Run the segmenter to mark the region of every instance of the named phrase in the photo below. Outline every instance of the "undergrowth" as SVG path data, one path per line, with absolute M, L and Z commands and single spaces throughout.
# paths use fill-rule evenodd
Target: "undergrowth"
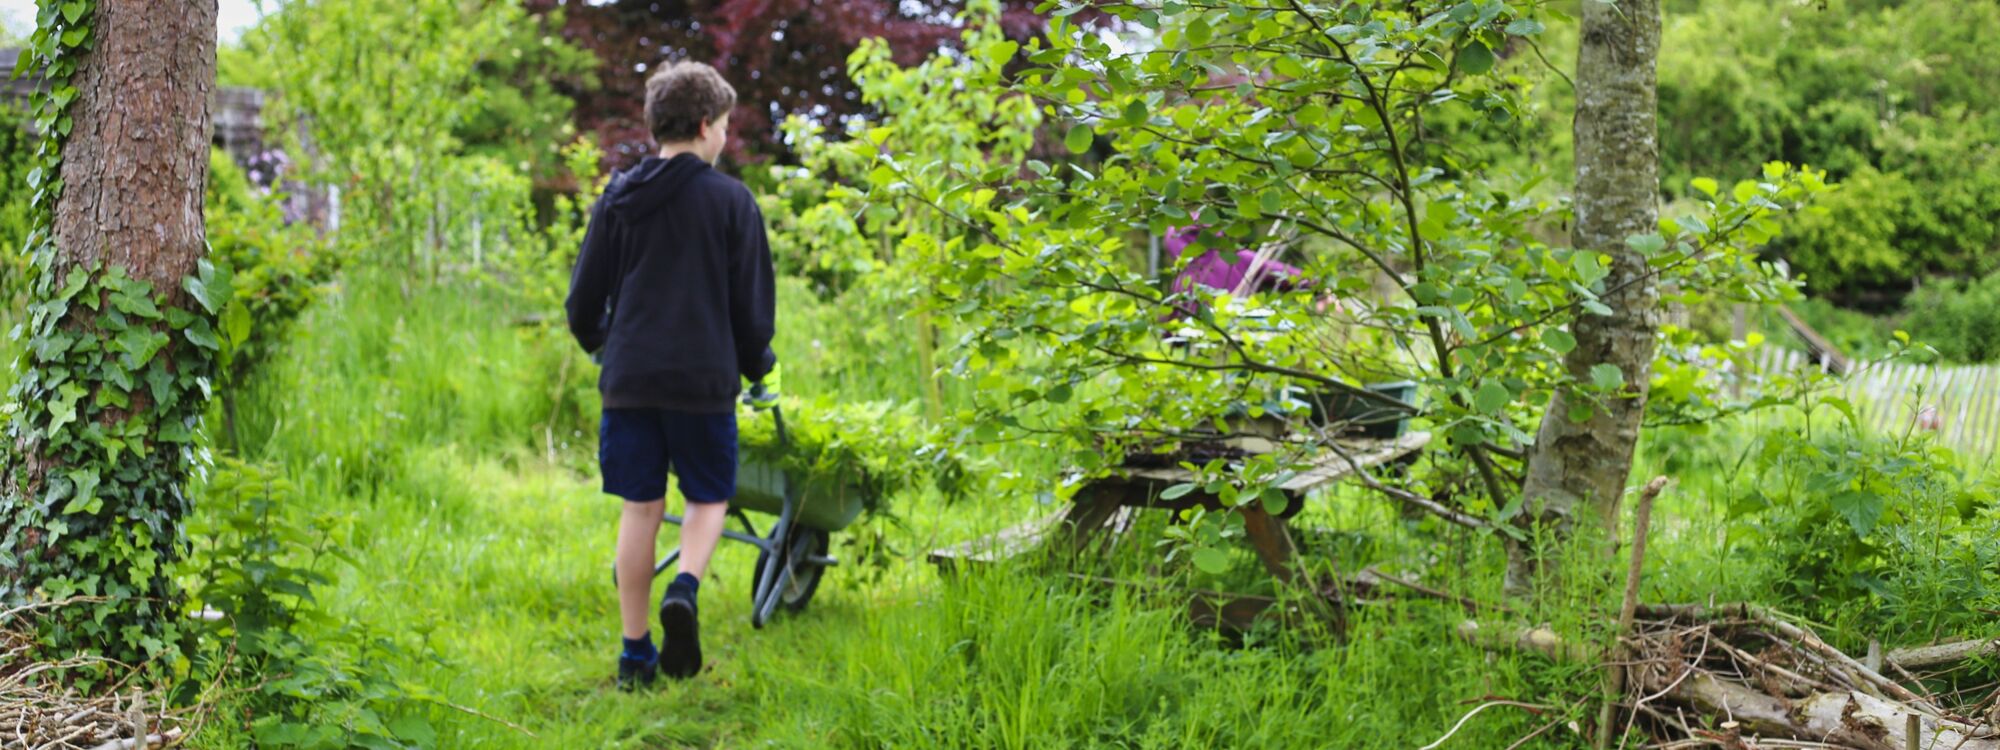
M 593 370 L 559 330 L 530 322 L 499 292 L 466 285 L 404 291 L 394 280 L 351 273 L 299 322 L 295 339 L 242 394 L 239 419 L 247 462 L 288 485 L 258 511 L 278 515 L 306 540 L 278 552 L 279 563 L 316 570 L 309 616 L 290 624 L 300 656 L 342 669 L 348 680 L 283 710 L 299 723 L 354 727 L 371 715 L 408 747 L 1416 747 L 1435 741 L 1477 704 L 1503 698 L 1537 707 L 1489 709 L 1462 727 L 1446 747 L 1502 747 L 1546 727 L 1530 747 L 1579 747 L 1596 705 L 1597 675 L 1582 667 L 1478 650 L 1455 635 L 1468 614 L 1458 606 L 1410 598 L 1355 608 L 1344 632 L 1265 626 L 1235 636 L 1189 626 L 1184 600 L 1133 586 L 1101 587 L 1031 563 L 941 577 L 923 553 L 1054 509 L 1035 497 L 982 495 L 947 504 L 932 488 L 898 497 L 894 516 L 873 517 L 836 536 L 837 566 L 808 610 L 758 631 L 747 627 L 752 548 L 725 544 L 703 593 L 709 673 L 650 694 L 622 695 L 611 687 L 616 618 L 608 565 L 618 506 L 595 489 Z M 1919 443 L 1899 449 L 1822 430 L 1812 441 L 1787 439 L 1788 421 L 1773 418 L 1718 430 L 1659 430 L 1648 437 L 1634 482 L 1664 472 L 1680 480 L 1661 501 L 1643 597 L 1648 601 L 1762 600 L 1815 620 L 1846 648 L 1874 637 L 1892 645 L 1977 633 L 1982 624 L 1949 608 L 1951 574 L 1992 582 L 1990 559 L 1952 560 L 1994 517 L 1981 478 L 1952 475 L 1949 461 Z M 1326 572 L 1353 574 L 1367 565 L 1486 603 L 1499 602 L 1501 557 L 1494 539 L 1398 512 L 1379 497 L 1351 485 L 1326 494 L 1292 522 L 1309 557 Z M 917 401 L 922 391 L 898 365 L 910 356 L 876 342 L 849 347 L 852 315 L 793 286 L 782 295 L 779 350 L 787 359 L 787 392 L 813 398 Z M 1838 461 L 1858 450 L 1895 478 L 1877 487 L 1885 507 L 1867 537 L 1873 566 L 1895 570 L 1871 585 L 1801 568 L 1826 529 L 1856 531 L 1847 516 L 1812 504 L 1816 461 Z M 1224 575 L 1161 562 L 1160 516 L 1152 514 L 1111 553 L 1074 569 L 1115 578 L 1274 594 L 1250 554 L 1234 550 Z M 1480 619 L 1547 625 L 1587 641 L 1605 642 L 1619 563 L 1573 557 L 1561 569 L 1566 593 Z M 254 700 L 239 693 L 195 739 L 199 747 L 239 747 L 259 736 Z M 989 458 L 1007 471 L 1055 478 L 1058 465 L 1028 445 L 1000 446 Z M 340 561 L 312 563 L 312 539 L 337 539 Z M 1805 585 L 1851 586 L 1838 596 L 1875 597 L 1862 609 Z M 1761 486 L 1770 505 L 1746 512 L 1739 495 Z M 213 518 L 228 506 L 204 502 L 196 515 Z

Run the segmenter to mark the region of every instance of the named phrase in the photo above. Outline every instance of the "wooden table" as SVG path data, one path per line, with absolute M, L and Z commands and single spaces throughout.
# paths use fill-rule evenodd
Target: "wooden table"
M 1285 509 L 1274 514 L 1257 501 L 1227 507 L 1220 498 L 1199 488 L 1169 501 L 1160 496 L 1169 487 L 1195 481 L 1194 473 L 1181 467 L 1128 469 L 1093 481 L 1078 490 L 1068 508 L 979 539 L 932 551 L 930 559 L 946 569 L 964 563 L 996 562 L 1048 543 L 1078 549 L 1106 528 L 1124 529 L 1136 510 L 1180 511 L 1195 507 L 1240 514 L 1245 522 L 1246 540 L 1266 569 L 1281 581 L 1294 582 L 1300 575 L 1292 560 L 1297 552 L 1285 522 L 1303 508 L 1307 496 L 1359 472 L 1414 455 L 1430 442 L 1430 433 L 1414 432 L 1394 438 L 1347 438 L 1326 449 L 1319 459 L 1278 487 L 1288 500 Z

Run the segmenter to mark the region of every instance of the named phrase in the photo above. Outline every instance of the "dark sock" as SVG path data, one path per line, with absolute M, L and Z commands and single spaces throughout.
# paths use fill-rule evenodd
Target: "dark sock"
M 658 652 L 648 632 L 637 639 L 629 638 L 623 638 L 624 648 L 622 658 L 641 661 L 650 661 L 658 657 Z
M 683 572 L 678 574 L 668 587 L 671 589 L 677 587 L 685 591 L 690 600 L 695 599 L 698 594 L 700 579 L 688 573 Z

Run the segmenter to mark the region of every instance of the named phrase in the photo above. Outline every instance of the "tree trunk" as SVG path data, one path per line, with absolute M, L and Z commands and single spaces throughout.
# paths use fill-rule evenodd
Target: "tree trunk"
M 1661 23 L 1659 0 L 1584 0 L 1576 81 L 1577 109 L 1573 125 L 1576 177 L 1573 246 L 1610 255 L 1612 261 L 1602 302 L 1612 310 L 1609 315 L 1584 314 L 1571 325 L 1577 346 L 1564 357 L 1565 369 L 1581 382 L 1592 382 L 1592 368 L 1605 363 L 1620 370 L 1625 385 L 1616 396 L 1599 397 L 1569 388 L 1559 389 L 1551 401 L 1527 459 L 1527 474 L 1523 490 L 1524 523 L 1541 524 L 1556 539 L 1568 539 L 1577 529 L 1579 516 L 1588 511 L 1598 531 L 1615 526 L 1643 416 L 1656 344 L 1659 291 L 1643 256 L 1626 244 L 1627 237 L 1657 232 L 1658 171 L 1656 113 L 1656 65 Z M 1510 544 L 1507 589 L 1516 594 L 1531 591 L 1540 556 L 1531 543 Z M 1591 415 L 1579 423 L 1569 413 L 1588 407 Z
M 75 125 L 63 149 L 61 177 L 66 186 L 56 205 L 55 236 L 59 251 L 58 272 L 77 266 L 119 266 L 168 295 L 170 305 L 185 299 L 180 285 L 206 251 L 203 203 L 212 126 L 211 105 L 216 59 L 216 0 L 99 0 L 95 12 L 95 49 L 82 57 L 72 83 L 79 91 L 68 111 Z
M 4 491 L 0 503 L 0 598 L 103 596 L 109 601 L 56 628 L 51 648 L 94 645 L 117 659 L 159 654 L 178 617 L 169 567 L 184 545 L 180 523 L 189 505 L 184 489 L 215 356 L 213 287 L 186 284 L 206 252 L 203 192 L 208 173 L 216 53 L 216 0 L 98 0 L 86 17 L 90 41 L 75 49 L 74 98 L 64 112 L 73 125 L 61 152 L 61 191 L 53 204 L 53 255 L 37 284 L 15 416 L 11 419 Z M 78 290 L 58 291 L 87 276 L 95 285 Z

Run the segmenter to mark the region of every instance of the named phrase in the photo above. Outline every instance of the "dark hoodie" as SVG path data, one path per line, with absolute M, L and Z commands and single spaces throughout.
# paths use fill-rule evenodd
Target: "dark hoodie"
M 762 215 L 747 187 L 689 153 L 668 160 L 650 157 L 615 177 L 593 208 L 565 307 L 571 332 L 586 351 L 602 353 L 599 385 L 605 408 L 654 408 L 700 413 L 732 411 L 742 378 L 761 379 L 776 364 L 769 347 L 774 331 L 774 274 Z

